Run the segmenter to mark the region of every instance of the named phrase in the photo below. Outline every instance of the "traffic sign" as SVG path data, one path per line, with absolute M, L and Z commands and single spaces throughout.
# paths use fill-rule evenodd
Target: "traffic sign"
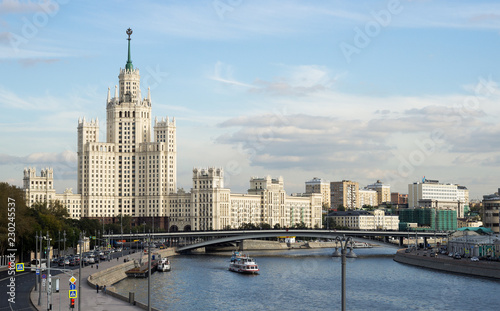
M 42 274 L 42 279 L 46 279 L 46 274 Z
M 39 275 L 40 273 L 40 269 L 36 269 L 36 275 Z
M 24 271 L 24 263 L 20 263 L 16 264 L 16 272 L 20 272 Z
M 76 290 L 76 285 L 74 284 L 70 284 L 70 288 L 68 289 L 72 290 Z
M 69 290 L 69 298 L 77 298 L 77 290 Z
M 74 284 L 77 280 L 73 275 L 69 280 L 70 283 Z

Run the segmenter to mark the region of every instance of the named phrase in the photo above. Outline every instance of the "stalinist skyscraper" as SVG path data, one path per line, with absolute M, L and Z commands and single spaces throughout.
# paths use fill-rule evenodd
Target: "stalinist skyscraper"
M 88 121 L 83 118 L 78 121 L 78 192 L 81 196 L 81 217 L 111 217 L 119 215 L 144 216 L 167 216 L 168 206 L 167 196 L 176 192 L 176 133 L 175 118 L 169 121 L 168 117 L 159 120 L 155 118 L 153 129 L 154 140 L 152 140 L 152 118 L 151 111 L 152 103 L 149 87 L 147 96 L 142 98 L 140 88 L 140 76 L 139 69 L 133 67 L 130 48 L 132 30 L 128 28 L 128 58 L 124 69 L 120 69 L 119 77 L 119 86 L 115 86 L 114 97 L 111 97 L 109 87 L 106 104 L 106 142 L 99 142 L 99 123 L 98 119 Z

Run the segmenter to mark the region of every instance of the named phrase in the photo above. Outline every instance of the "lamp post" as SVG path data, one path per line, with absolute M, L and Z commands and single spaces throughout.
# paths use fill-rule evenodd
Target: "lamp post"
M 63 234 L 64 238 L 63 245 L 64 243 L 63 251 L 63 255 L 66 256 L 65 251 L 66 253 L 65 241 L 66 243 L 66 233 L 64 229 Z
M 80 293 L 77 298 L 78 298 L 78 311 L 80 311 L 81 301 L 80 299 L 81 295 L 81 282 L 84 280 L 81 278 L 82 272 L 81 274 L 81 269 L 83 258 L 83 251 L 82 249 L 83 239 L 85 235 L 85 231 L 81 232 L 80 231 L 79 239 L 78 243 L 79 243 L 80 254 L 79 269 L 79 274 L 78 274 L 80 279 L 78 282 L 78 292 Z
M 36 232 L 35 241 L 35 246 L 36 248 L 35 253 L 35 257 L 34 262 L 36 263 L 36 267 L 37 271 L 39 269 L 38 260 L 38 232 Z M 39 273 L 36 274 L 35 279 L 35 291 L 38 291 L 38 279 L 40 272 L 39 270 Z M 33 261 L 32 259 L 31 264 Z M 32 267 L 31 268 L 32 270 Z
M 342 267 L 342 293 L 341 297 L 342 311 L 346 310 L 346 257 L 353 258 L 357 257 L 353 250 L 353 244 L 354 242 L 351 237 L 345 237 L 345 235 L 342 237 L 336 236 L 335 240 L 337 246 L 337 242 L 340 242 L 340 246 L 341 252 L 338 251 L 336 246 L 335 251 L 332 255 L 332 257 L 341 257 Z M 350 248 L 350 252 L 347 254 L 347 248 Z

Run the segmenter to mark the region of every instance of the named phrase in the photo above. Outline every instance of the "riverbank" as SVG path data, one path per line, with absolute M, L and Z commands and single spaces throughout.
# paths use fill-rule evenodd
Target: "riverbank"
M 500 279 L 500 262 L 486 261 L 472 262 L 469 258 L 454 259 L 446 255 L 439 254 L 435 257 L 424 256 L 424 250 L 415 250 L 409 253 L 405 253 L 405 248 L 397 251 L 396 255 L 394 257 L 394 261 L 405 264 L 426 268 L 443 271 L 468 275 Z

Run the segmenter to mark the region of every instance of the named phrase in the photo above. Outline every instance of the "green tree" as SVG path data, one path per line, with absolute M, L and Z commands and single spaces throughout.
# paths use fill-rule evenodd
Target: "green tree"
M 274 229 L 281 229 L 281 227 L 279 223 L 277 223 L 274 225 Z
M 0 254 L 4 255 L 7 248 L 11 248 L 10 243 L 15 243 L 15 246 L 19 251 L 21 261 L 28 260 L 27 255 L 29 251 L 35 248 L 35 236 L 36 220 L 32 217 L 29 209 L 26 205 L 24 191 L 20 188 L 4 182 L 0 182 Z M 10 228 L 15 228 L 13 234 Z
M 257 226 L 251 223 L 242 223 L 239 227 L 239 229 L 244 230 L 253 230 L 257 229 Z
M 307 228 L 306 224 L 302 221 L 300 223 L 296 223 L 293 227 L 296 229 L 307 229 Z
M 345 211 L 346 210 L 345 206 L 344 206 L 341 204 L 339 204 L 337 208 L 337 211 Z
M 267 223 L 261 222 L 259 225 L 260 229 L 264 230 L 268 230 L 271 229 L 271 225 Z

